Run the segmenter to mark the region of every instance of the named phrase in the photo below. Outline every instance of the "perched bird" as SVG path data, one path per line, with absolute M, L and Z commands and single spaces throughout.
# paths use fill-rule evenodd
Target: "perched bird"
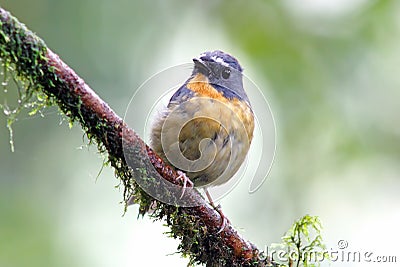
M 183 193 L 187 183 L 195 186 L 204 188 L 211 205 L 219 212 L 223 220 L 223 228 L 225 224 L 225 218 L 221 211 L 215 206 L 207 189 L 211 186 L 221 185 L 231 179 L 241 166 L 248 152 L 253 137 L 254 123 L 254 116 L 249 100 L 243 87 L 242 68 L 236 59 L 227 53 L 218 50 L 203 53 L 197 58 L 193 59 L 194 65 L 193 72 L 186 82 L 174 93 L 167 106 L 158 116 L 152 125 L 150 141 L 152 148 L 168 163 L 179 171 L 184 185 Z

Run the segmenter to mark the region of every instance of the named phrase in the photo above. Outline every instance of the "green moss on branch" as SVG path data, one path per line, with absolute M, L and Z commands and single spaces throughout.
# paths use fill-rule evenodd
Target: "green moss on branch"
M 229 223 L 222 232 L 216 235 L 220 225 L 220 215 L 203 200 L 195 190 L 185 193 L 186 197 L 202 205 L 190 208 L 177 207 L 159 202 L 148 195 L 137 185 L 137 180 L 146 181 L 158 190 L 163 190 L 150 178 L 160 175 L 167 181 L 177 184 L 179 175 L 162 161 L 115 113 L 86 83 L 55 54 L 46 47 L 45 43 L 7 12 L 0 8 L 0 56 L 5 67 L 14 71 L 19 80 L 26 84 L 24 93 L 28 99 L 40 92 L 46 95 L 45 104 L 57 104 L 61 111 L 73 122 L 79 122 L 91 142 L 96 143 L 100 152 L 108 154 L 108 162 L 114 167 L 116 175 L 121 181 L 124 187 L 124 201 L 132 199 L 139 204 L 141 213 L 145 213 L 151 205 L 155 204 L 155 211 L 152 217 L 157 220 L 165 220 L 170 229 L 170 236 L 181 240 L 178 250 L 184 255 L 189 257 L 191 263 L 201 263 L 210 266 L 266 266 L 267 261 L 261 259 L 256 247 L 242 238 Z M 135 168 L 129 168 L 123 151 L 123 141 L 131 151 L 129 161 L 133 161 Z

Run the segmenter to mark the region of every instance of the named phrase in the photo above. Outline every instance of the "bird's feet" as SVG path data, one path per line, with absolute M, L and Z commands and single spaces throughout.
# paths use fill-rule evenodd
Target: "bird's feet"
M 228 218 L 223 214 L 222 210 L 220 205 L 215 205 L 210 194 L 206 188 L 205 191 L 205 192 L 211 206 L 219 213 L 221 220 L 220 228 L 219 229 L 217 233 L 218 234 L 222 232 L 225 228 L 226 226 L 229 222 Z
M 185 173 L 179 170 L 177 170 L 177 174 L 180 176 L 176 179 L 181 182 L 182 186 L 182 190 L 180 198 L 180 200 L 183 196 L 187 187 L 193 187 L 194 185 L 194 183 L 187 177 Z
M 217 205 L 219 206 L 213 208 L 219 213 L 221 220 L 220 228 L 217 233 L 218 234 L 222 232 L 225 228 L 229 222 L 228 218 L 223 214 L 222 210 L 220 205 Z

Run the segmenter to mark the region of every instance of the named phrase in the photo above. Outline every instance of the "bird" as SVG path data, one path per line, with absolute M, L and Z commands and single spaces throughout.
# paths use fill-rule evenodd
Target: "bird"
M 219 207 L 215 206 L 208 189 L 213 186 L 222 185 L 231 179 L 243 163 L 249 150 L 253 138 L 254 124 L 254 115 L 252 107 L 243 85 L 243 69 L 236 58 L 220 50 L 203 52 L 197 57 L 193 58 L 193 70 L 189 78 L 175 92 L 170 99 L 168 104 L 154 119 L 150 133 L 150 145 L 157 154 L 167 163 L 176 169 L 183 184 L 182 195 L 188 184 L 195 187 L 204 189 L 209 202 L 219 213 L 222 219 L 220 232 L 225 226 L 226 218 Z

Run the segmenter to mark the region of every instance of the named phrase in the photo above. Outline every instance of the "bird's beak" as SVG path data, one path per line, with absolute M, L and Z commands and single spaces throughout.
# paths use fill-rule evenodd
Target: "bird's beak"
M 207 76 L 212 72 L 212 71 L 208 65 L 207 64 L 207 63 L 202 60 L 198 58 L 194 58 L 193 61 L 195 65 L 195 69 L 196 68 L 203 74 Z

